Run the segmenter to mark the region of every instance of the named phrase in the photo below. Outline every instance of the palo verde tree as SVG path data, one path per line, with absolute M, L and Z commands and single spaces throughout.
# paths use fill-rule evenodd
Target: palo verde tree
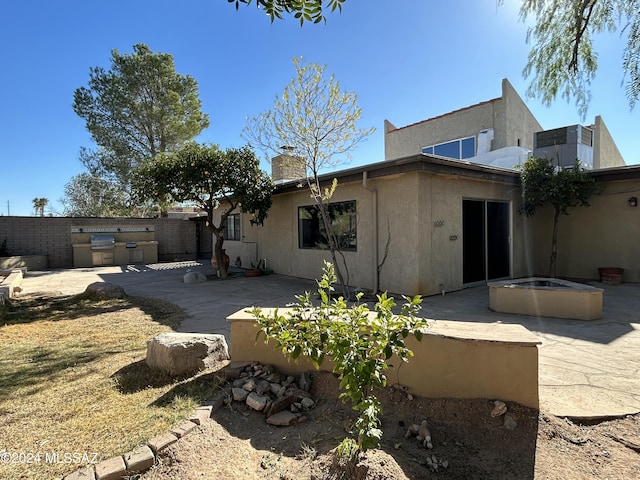
M 627 96 L 632 109 L 640 96 L 640 0 L 522 0 L 520 14 L 522 19 L 534 18 L 536 24 L 528 30 L 527 41 L 532 45 L 524 71 L 525 77 L 534 76 L 526 94 L 533 97 L 538 95 L 547 106 L 559 95 L 568 100 L 573 98 L 580 113 L 584 119 L 591 98 L 590 85 L 598 68 L 597 55 L 593 47 L 593 35 L 606 31 L 613 32 L 619 28 L 626 37 L 626 45 L 621 55 Z
M 336 179 L 329 185 L 321 185 L 320 173 L 350 161 L 350 152 L 375 129 L 358 129 L 357 124 L 362 112 L 357 105 L 357 93 L 343 91 L 333 75 L 326 79 L 325 72 L 326 67 L 314 63 L 304 64 L 302 59 L 294 58 L 293 62 L 297 73 L 280 97 L 276 97 L 273 109 L 248 119 L 243 135 L 250 142 L 272 155 L 277 154 L 285 146 L 290 153 L 292 164 L 304 166 L 306 176 L 304 182 L 319 212 L 323 231 L 339 283 L 345 298 L 349 297 L 348 285 L 349 281 L 347 264 L 330 214 L 329 204 L 337 185 Z
M 549 276 L 553 278 L 556 274 L 558 228 L 560 215 L 568 215 L 569 208 L 581 206 L 589 206 L 589 199 L 593 196 L 601 193 L 602 188 L 579 164 L 577 159 L 573 168 L 561 168 L 554 165 L 553 161 L 545 158 L 530 157 L 521 167 L 522 202 L 520 212 L 529 217 L 534 215 L 538 209 L 546 205 L 551 206 L 554 212 L 550 260 L 549 265 Z
M 224 228 L 229 215 L 236 211 L 252 214 L 251 224 L 262 224 L 271 205 L 271 194 L 274 187 L 270 176 L 259 168 L 259 161 L 252 150 L 247 146 L 222 150 L 215 144 L 207 145 L 189 142 L 177 151 L 160 155 L 143 163 L 135 172 L 135 187 L 147 198 L 157 199 L 167 197 L 178 203 L 186 202 L 201 208 L 207 215 L 207 224 L 215 238 L 214 252 L 222 279 L 227 279 L 227 271 L 223 261 Z M 221 213 L 217 221 L 214 220 L 214 212 L 221 208 Z
M 115 50 L 111 51 L 111 67 L 108 71 L 101 67 L 91 67 L 88 86 L 76 89 L 74 93 L 73 109 L 86 123 L 86 127 L 98 148 L 94 150 L 82 149 L 80 159 L 92 176 L 101 178 L 123 191 L 119 197 L 124 203 L 115 209 L 136 211 L 136 198 L 130 184 L 132 173 L 140 164 L 163 153 L 174 151 L 201 133 L 209 124 L 208 116 L 202 113 L 197 82 L 193 77 L 176 73 L 173 57 L 166 53 L 154 53 L 145 44 L 135 44 L 131 54 L 122 54 Z M 78 190 L 87 182 L 73 180 L 71 188 Z M 92 195 L 91 189 L 83 195 Z

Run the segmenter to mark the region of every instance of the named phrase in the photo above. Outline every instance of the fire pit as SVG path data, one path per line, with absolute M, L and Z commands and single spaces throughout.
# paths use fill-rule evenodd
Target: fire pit
M 489 283 L 490 308 L 497 312 L 546 317 L 553 317 L 586 320 L 594 320 L 602 317 L 602 300 L 603 290 L 592 286 L 559 279 L 533 277 L 493 282 Z

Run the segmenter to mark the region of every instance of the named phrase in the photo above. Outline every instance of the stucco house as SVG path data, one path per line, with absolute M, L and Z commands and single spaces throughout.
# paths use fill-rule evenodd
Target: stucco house
M 640 234 L 640 210 L 630 207 L 629 198 L 640 189 L 640 167 L 627 167 L 600 116 L 591 126 L 562 127 L 545 132 L 509 82 L 504 79 L 501 97 L 398 129 L 385 120 L 385 160 L 324 175 L 321 180 L 328 183 L 335 177 L 339 185 L 332 199 L 331 211 L 338 226 L 352 286 L 397 293 L 433 295 L 496 279 L 545 274 L 550 240 L 549 212 L 542 211 L 530 220 L 520 215 L 520 181 L 518 171 L 512 168 L 540 148 L 553 148 L 552 155 L 571 165 L 577 156 L 607 188 L 604 195 L 593 200 L 591 208 L 577 209 L 561 221 L 557 275 L 574 278 L 597 278 L 598 266 L 619 266 L 625 268 L 625 281 L 640 281 L 640 247 L 634 239 Z M 246 266 L 263 258 L 276 273 L 305 278 L 320 278 L 323 259 L 329 259 L 329 251 L 322 249 L 322 234 L 308 190 L 298 187 L 295 170 L 284 167 L 286 158 L 275 157 L 272 170 L 277 186 L 267 220 L 263 226 L 251 226 L 249 216 L 238 213 L 231 216 L 227 226 L 225 248 L 232 261 Z M 613 230 L 621 234 L 613 240 L 608 236 Z

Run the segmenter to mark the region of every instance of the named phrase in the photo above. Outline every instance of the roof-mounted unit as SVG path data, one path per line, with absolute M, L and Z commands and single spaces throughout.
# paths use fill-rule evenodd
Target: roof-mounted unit
M 534 134 L 534 145 L 533 156 L 541 158 L 546 158 L 551 160 L 560 167 L 573 167 L 577 158 L 583 167 L 589 169 L 593 169 L 593 140 L 594 136 L 592 130 L 580 125 L 573 125 L 560 128 L 538 132 Z

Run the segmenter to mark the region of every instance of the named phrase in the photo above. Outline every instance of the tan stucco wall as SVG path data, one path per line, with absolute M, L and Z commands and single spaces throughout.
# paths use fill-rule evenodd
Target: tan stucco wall
M 483 129 L 494 128 L 494 104 L 502 101 L 498 99 L 493 101 L 484 103 L 408 126 L 393 130 L 385 134 L 385 161 L 414 155 L 421 152 L 422 147 L 476 135 Z
M 601 116 L 595 116 L 594 133 L 593 169 L 615 167 L 625 165 L 625 162 L 615 142 Z
M 510 146 L 521 146 L 533 150 L 533 139 L 534 133 L 543 129 L 520 96 L 513 87 L 505 78 L 502 82 L 502 92 L 503 104 L 505 112 L 504 121 L 501 116 L 496 119 L 496 124 L 500 127 L 496 129 L 494 143 L 494 149 Z
M 517 212 L 520 192 L 513 185 L 423 172 L 412 172 L 367 180 L 367 186 L 377 192 L 378 212 L 377 217 L 378 253 L 374 252 L 374 194 L 365 188 L 361 182 L 340 183 L 331 201 L 356 200 L 358 212 L 357 239 L 357 252 L 343 252 L 349 268 L 351 286 L 374 289 L 376 265 L 381 264 L 388 241 L 388 255 L 379 275 L 379 290 L 398 294 L 427 295 L 462 289 L 462 199 L 500 200 L 510 202 L 513 212 Z M 327 251 L 298 248 L 297 208 L 312 202 L 307 192 L 302 189 L 295 192 L 275 195 L 268 217 L 263 227 L 249 226 L 249 215 L 242 215 L 242 241 L 225 241 L 224 245 L 232 263 L 240 255 L 243 267 L 256 258 L 266 258 L 268 267 L 280 274 L 310 279 L 321 278 L 322 259 L 331 260 Z M 514 275 L 519 275 L 526 271 L 524 249 L 525 243 L 521 234 L 520 219 L 516 213 L 511 214 L 516 227 L 511 237 Z
M 391 382 L 407 386 L 412 393 L 431 398 L 486 398 L 517 402 L 533 408 L 538 408 L 538 338 L 520 325 L 433 321 L 420 343 L 412 335 L 406 338 L 406 345 L 415 353 L 408 363 L 400 363 L 398 359 L 391 358 L 392 367 L 386 373 Z M 273 347 L 273 343 L 265 344 L 263 336 L 256 340 L 258 329 L 251 314 L 240 311 L 227 318 L 231 323 L 231 335 L 230 354 L 232 361 L 258 361 L 271 364 L 287 372 L 301 372 L 315 369 L 308 361 L 301 359 L 297 362 L 291 362 Z M 330 363 L 323 363 L 323 369 L 331 370 Z M 267 314 L 270 310 L 265 308 L 263 313 Z
M 557 276 L 562 277 L 582 279 L 598 279 L 598 267 L 624 267 L 623 282 L 640 282 L 640 207 L 633 208 L 628 205 L 628 198 L 632 196 L 640 197 L 640 179 L 626 181 L 608 182 L 603 195 L 591 198 L 591 207 L 570 208 L 568 216 L 561 216 L 559 224 L 557 268 Z M 529 230 L 530 251 L 535 253 L 535 274 L 543 276 L 548 274 L 548 266 L 551 243 L 552 223 L 552 209 L 544 208 L 526 222 L 530 223 Z
M 533 149 L 533 133 L 542 130 L 542 128 L 524 102 L 507 79 L 503 79 L 501 97 L 414 124 L 399 128 L 395 128 L 387 123 L 385 135 L 385 161 L 405 157 L 420 153 L 422 147 L 471 136 L 477 137 L 481 130 L 493 128 L 495 133 L 490 150 L 511 146 L 520 146 Z

